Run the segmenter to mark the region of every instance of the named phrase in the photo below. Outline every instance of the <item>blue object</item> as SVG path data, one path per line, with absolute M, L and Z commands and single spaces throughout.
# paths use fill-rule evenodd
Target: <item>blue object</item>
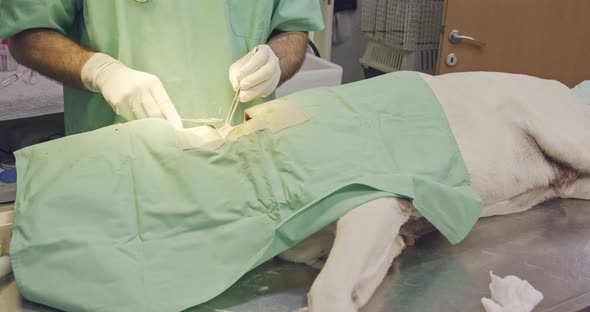
M 588 104 L 590 104 L 590 80 L 588 80 L 579 84 L 579 85 L 572 89 L 574 92 L 584 99 L 585 99 Z
M 16 168 L 12 168 L 4 171 L 0 172 L 0 182 L 3 183 L 16 183 L 17 175 Z

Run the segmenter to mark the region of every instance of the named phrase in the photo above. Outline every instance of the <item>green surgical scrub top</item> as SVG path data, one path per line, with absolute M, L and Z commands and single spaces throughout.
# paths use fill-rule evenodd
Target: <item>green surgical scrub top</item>
M 318 0 L 180 0 L 172 1 L 154 0 L 143 2 L 132 0 L 19 0 L 15 1 L 0 1 L 0 38 L 7 38 L 23 30 L 34 28 L 50 28 L 68 36 L 87 48 L 108 54 L 134 69 L 154 74 L 160 78 L 182 118 L 214 117 L 223 118 L 227 115 L 234 93 L 228 78 L 228 70 L 231 64 L 259 44 L 264 44 L 273 30 L 292 31 L 315 31 L 324 27 Z M 126 120 L 114 113 L 101 95 L 84 90 L 64 87 L 66 133 L 73 134 L 93 130 Z M 233 122 L 241 123 L 244 109 L 261 101 L 241 105 Z

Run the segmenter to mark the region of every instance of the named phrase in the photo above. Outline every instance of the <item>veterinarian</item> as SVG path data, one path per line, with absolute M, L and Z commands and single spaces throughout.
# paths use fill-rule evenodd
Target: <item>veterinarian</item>
M 307 31 L 319 30 L 324 26 L 318 0 L 198 0 L 179 0 L 174 2 L 158 0 L 20 0 L 5 2 L 0 9 L 0 38 L 10 38 L 10 50 L 17 61 L 64 84 L 65 124 L 67 134 L 81 133 L 124 121 L 152 117 L 166 119 L 176 127 L 182 127 L 181 118 L 197 118 L 206 117 L 225 118 L 236 91 L 241 87 L 240 102 L 250 102 L 239 107 L 233 123 L 241 123 L 243 110 L 272 96 L 276 87 L 296 73 L 303 62 L 307 45 Z M 249 52 L 256 48 L 256 53 Z

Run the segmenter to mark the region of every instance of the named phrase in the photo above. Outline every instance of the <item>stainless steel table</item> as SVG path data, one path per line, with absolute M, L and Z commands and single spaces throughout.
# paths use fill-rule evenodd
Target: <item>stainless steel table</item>
M 512 274 L 527 280 L 544 294 L 545 298 L 534 311 L 557 312 L 583 311 L 590 308 L 590 201 L 562 200 L 547 203 L 525 213 L 480 220 L 466 240 L 457 246 L 452 246 L 438 233 L 432 233 L 418 240 L 415 246 L 406 250 L 396 261 L 390 273 L 363 312 L 458 311 L 484 311 L 480 302 L 481 297 L 489 296 L 490 270 L 501 276 Z M 222 312 L 279 311 L 289 312 L 306 304 L 306 293 L 318 272 L 305 266 L 275 260 L 265 264 L 245 276 L 227 292 L 210 302 L 188 311 L 195 312 Z M 10 276 L 0 281 L 0 311 L 55 311 L 20 299 L 13 280 Z

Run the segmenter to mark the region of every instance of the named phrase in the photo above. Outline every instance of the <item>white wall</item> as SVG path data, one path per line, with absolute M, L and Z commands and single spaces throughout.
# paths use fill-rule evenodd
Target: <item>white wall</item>
M 331 61 L 343 67 L 343 83 L 347 83 L 364 79 L 364 73 L 359 61 L 367 45 L 366 39 L 361 36 L 360 24 L 361 22 L 361 10 L 362 0 L 358 0 L 358 7 L 356 11 L 349 11 L 336 13 L 335 19 L 336 19 L 334 30 L 334 37 L 332 49 L 332 57 Z

